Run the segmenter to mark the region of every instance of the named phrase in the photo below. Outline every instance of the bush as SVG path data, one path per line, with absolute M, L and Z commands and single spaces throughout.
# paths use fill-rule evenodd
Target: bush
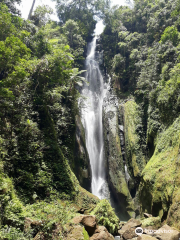
M 119 219 L 116 215 L 113 209 L 108 201 L 109 200 L 104 199 L 99 202 L 95 208 L 91 213 L 91 215 L 96 215 L 98 222 L 98 224 L 105 226 L 110 233 L 114 235 L 117 233 L 119 225 L 120 220 Z

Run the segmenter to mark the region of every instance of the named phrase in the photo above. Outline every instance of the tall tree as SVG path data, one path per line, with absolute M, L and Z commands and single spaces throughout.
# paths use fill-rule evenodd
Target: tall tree
M 34 7 L 36 0 L 33 0 L 33 2 L 28 16 L 28 20 L 30 20 Z

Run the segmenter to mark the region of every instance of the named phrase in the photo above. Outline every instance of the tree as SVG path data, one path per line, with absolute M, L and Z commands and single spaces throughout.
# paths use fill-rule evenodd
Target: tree
M 92 35 L 95 27 L 96 21 L 94 20 L 94 16 L 101 16 L 101 14 L 105 12 L 105 9 L 108 9 L 109 5 L 109 0 L 73 0 L 68 1 L 64 0 L 53 0 L 57 2 L 57 12 L 61 23 L 64 24 L 67 20 L 71 19 L 77 22 L 84 38 L 86 41 Z
M 45 26 L 48 22 L 49 20 L 50 22 L 50 14 L 53 14 L 53 9 L 47 5 L 41 5 L 43 6 L 38 6 L 34 12 L 33 16 L 31 16 L 31 20 L 33 20 L 35 24 L 36 25 L 40 27 Z
M 29 12 L 28 18 L 30 21 L 31 17 L 33 11 L 36 0 L 33 0 L 31 8 Z
M 20 15 L 20 11 L 15 7 L 16 2 L 18 4 L 22 3 L 21 2 L 21 0 L 0 0 L 0 3 L 6 4 L 8 8 L 10 13 L 15 14 L 16 14 Z

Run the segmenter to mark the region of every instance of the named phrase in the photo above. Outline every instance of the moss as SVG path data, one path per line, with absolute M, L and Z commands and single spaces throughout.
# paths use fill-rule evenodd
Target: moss
M 98 224 L 105 226 L 110 233 L 112 234 L 116 234 L 119 227 L 119 223 L 120 221 L 116 215 L 114 211 L 109 202 L 105 199 L 99 202 L 95 208 L 91 213 L 91 215 L 96 215 L 97 221 L 98 219 Z
M 161 227 L 161 219 L 158 215 L 158 217 L 150 217 L 143 220 L 141 220 L 142 226 L 143 227 L 153 226 L 157 228 L 157 229 Z
M 138 105 L 132 100 L 128 101 L 124 104 L 124 116 L 125 134 L 126 152 L 126 156 L 128 164 L 131 174 L 132 177 L 140 177 L 143 169 L 144 169 L 146 163 L 145 158 L 142 151 L 142 147 L 140 143 L 142 139 L 140 137 L 140 133 L 142 125 L 142 124 L 139 112 Z M 139 128 L 139 133 L 137 130 L 138 126 Z
M 112 192 L 113 197 L 118 204 L 115 204 L 116 212 L 125 219 L 129 219 L 130 216 L 134 214 L 134 210 L 133 201 L 130 194 L 125 177 L 125 172 L 122 153 L 121 150 L 121 145 L 119 125 L 119 111 L 113 104 L 109 104 L 107 108 L 104 108 L 103 119 L 104 129 L 105 151 L 107 161 L 108 177 L 109 185 Z
M 91 185 L 91 178 L 90 180 L 91 173 L 91 169 L 90 165 L 89 156 L 86 148 L 85 131 L 80 118 L 77 114 L 76 116 L 76 123 L 75 142 L 75 146 L 73 152 L 75 154 L 73 154 L 71 166 L 75 174 L 78 179 L 81 186 L 89 191 L 90 191 Z
M 180 203 L 180 198 L 177 197 L 179 193 L 178 190 L 180 183 L 179 170 L 180 162 L 180 116 L 170 127 L 159 135 L 157 142 L 156 148 L 154 154 L 148 163 L 143 171 L 143 177 L 142 182 L 140 188 L 140 196 L 142 205 L 141 210 L 142 212 L 146 211 L 150 211 L 154 216 L 160 216 L 163 220 L 166 219 L 168 213 L 169 207 L 176 203 L 179 212 L 180 208 L 177 204 Z M 173 227 L 174 226 L 177 225 L 175 221 L 171 221 L 172 215 L 171 213 L 169 216 L 169 221 Z M 149 202 L 145 199 L 145 193 L 150 195 Z M 176 221 L 180 222 L 180 217 Z M 171 211 L 173 207 L 169 209 Z
M 13 184 L 10 178 L 8 178 L 5 174 L 1 172 L 0 175 L 0 202 L 1 214 L 0 225 L 4 225 L 9 224 L 15 227 L 23 229 L 24 221 L 24 216 L 23 205 L 20 201 L 15 192 Z
M 76 196 L 74 201 L 78 207 L 82 208 L 88 212 L 95 208 L 96 204 L 98 204 L 100 200 L 99 199 L 99 198 L 95 196 L 91 193 L 87 191 L 81 187 L 79 185 L 79 191 Z
M 84 240 L 89 240 L 89 236 L 87 232 L 83 226 L 83 230 Z

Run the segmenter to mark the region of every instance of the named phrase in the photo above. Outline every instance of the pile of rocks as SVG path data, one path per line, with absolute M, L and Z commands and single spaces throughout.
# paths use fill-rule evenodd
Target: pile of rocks
M 156 223 L 155 225 L 147 226 L 143 223 L 147 223 L 147 221 L 143 221 L 135 219 L 130 219 L 127 223 L 120 222 L 120 230 L 118 231 L 119 235 L 118 239 L 123 240 L 180 240 L 180 232 L 177 230 L 167 225 L 163 225 L 162 227 L 157 227 L 159 226 L 158 217 L 153 217 L 150 215 L 144 217 L 149 218 L 149 222 L 153 223 L 152 222 Z M 70 225 L 65 239 L 68 240 L 83 240 L 87 239 L 92 240 L 114 240 L 114 236 L 111 235 L 104 226 L 98 226 L 96 216 L 86 215 L 77 216 L 71 221 L 72 225 Z M 87 234 L 87 238 L 85 237 L 85 233 Z M 141 231 L 137 231 L 138 228 Z
M 85 229 L 89 236 L 89 239 L 92 240 L 114 240 L 114 238 L 107 230 L 104 226 L 98 226 L 97 224 L 97 220 L 95 216 L 87 215 L 82 215 L 75 217 L 72 221 L 73 225 L 71 229 L 69 229 L 69 231 L 66 237 L 67 240 L 84 240 L 85 238 L 83 228 Z
M 122 228 L 118 231 L 120 235 L 120 239 L 123 240 L 167 240 L 179 240 L 180 238 L 180 232 L 173 228 L 167 225 L 164 225 L 160 228 L 156 230 L 154 226 L 151 226 L 147 227 L 143 226 L 141 221 L 136 219 L 130 219 L 127 223 L 123 224 L 123 223 L 120 224 L 120 228 Z M 137 227 L 139 230 L 141 231 L 137 231 Z

